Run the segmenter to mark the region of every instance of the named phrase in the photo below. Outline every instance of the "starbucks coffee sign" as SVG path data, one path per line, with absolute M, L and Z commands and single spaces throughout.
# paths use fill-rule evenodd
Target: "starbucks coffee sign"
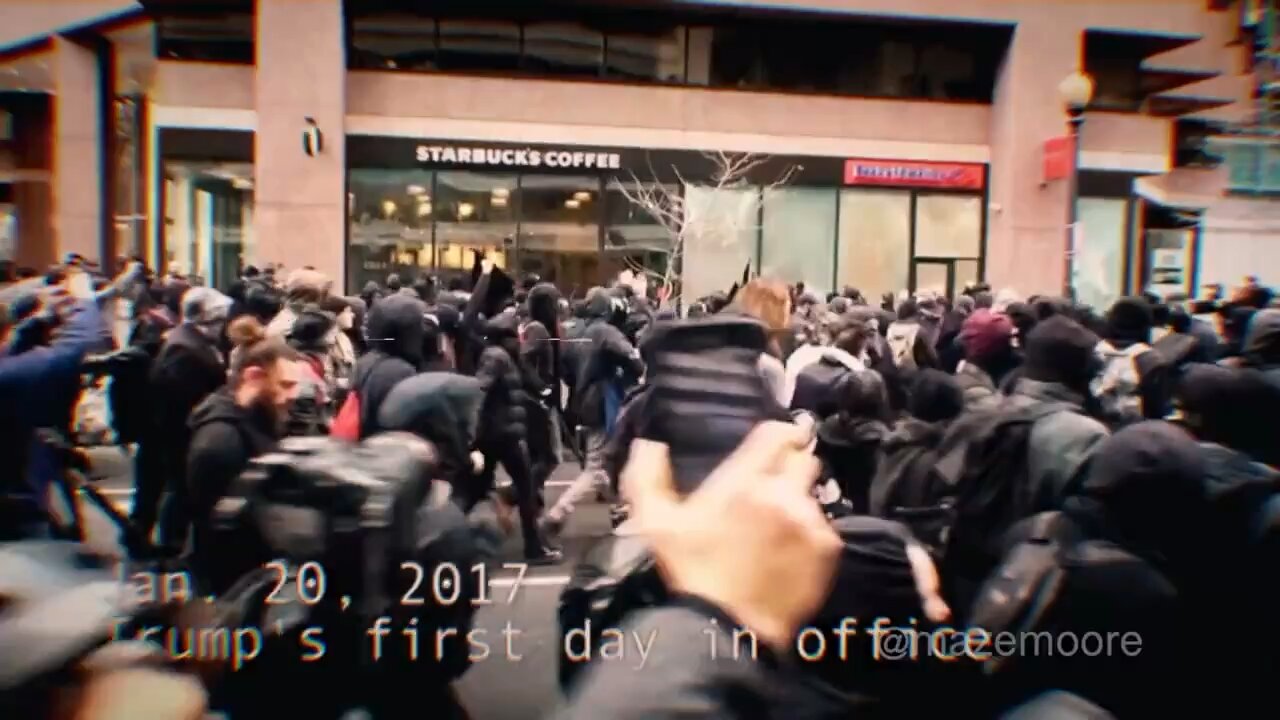
M 417 162 L 450 165 L 480 165 L 515 168 L 522 167 L 538 167 L 584 169 L 620 169 L 620 157 L 619 153 L 560 149 L 498 148 L 479 145 L 417 145 L 416 150 Z

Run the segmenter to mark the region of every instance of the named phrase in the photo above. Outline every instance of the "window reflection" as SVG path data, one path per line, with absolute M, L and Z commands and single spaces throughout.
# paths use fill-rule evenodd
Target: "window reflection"
M 763 274 L 783 278 L 790 282 L 804 281 L 807 289 L 823 294 L 832 289 L 833 272 L 832 267 L 835 251 L 837 193 L 835 189 L 787 188 L 773 188 L 765 191 L 764 195 L 761 270 Z
M 915 257 L 952 258 L 975 258 L 980 255 L 981 237 L 982 201 L 980 197 L 956 195 L 931 195 L 922 193 L 917 197 Z
M 759 188 L 719 189 L 691 184 L 685 188 L 687 218 L 685 245 L 682 254 L 683 267 L 681 297 L 690 302 L 715 292 L 725 292 L 741 278 L 744 267 L 754 260 L 758 235 Z
M 446 20 L 439 21 L 439 67 L 443 70 L 480 70 L 513 71 L 519 68 L 521 42 L 519 25 L 514 22 L 490 20 Z
M 626 179 L 614 179 L 607 184 L 606 201 L 606 222 L 604 244 L 605 276 L 612 277 L 624 270 L 647 270 L 651 277 L 660 278 L 666 274 L 673 242 L 672 232 L 667 228 L 674 227 L 679 211 L 680 189 L 678 185 L 651 183 L 638 184 Z M 654 205 L 647 207 L 638 203 L 651 201 Z M 664 216 L 668 218 L 666 225 L 661 221 Z
M 685 42 L 686 34 L 683 27 L 661 29 L 650 33 L 628 32 L 608 33 L 605 63 L 605 74 L 610 77 L 635 80 L 654 80 L 667 83 L 678 83 L 683 81 L 685 68 Z
M 354 18 L 352 25 L 352 64 L 357 67 L 366 68 L 432 70 L 437 68 L 436 45 L 436 22 L 432 19 L 406 15 Z
M 594 176 L 565 176 L 529 174 L 521 177 L 520 188 L 521 219 L 519 245 L 521 274 L 538 273 L 544 280 L 556 283 L 564 292 L 581 291 L 601 282 L 599 267 L 599 225 L 602 213 L 598 178 Z
M 383 170 L 361 169 L 351 171 L 349 180 L 350 252 L 348 260 L 349 287 L 358 289 L 371 280 L 382 284 L 390 273 L 398 273 L 407 282 L 431 270 L 432 220 L 435 210 L 430 171 L 416 170 Z
M 907 287 L 910 258 L 910 190 L 842 190 L 840 196 L 838 258 L 839 284 L 857 287 L 867 298 L 876 298 L 886 292 L 895 293 Z
M 162 59 L 236 63 L 254 63 L 254 17 L 249 13 L 214 13 L 197 15 L 160 17 L 157 22 L 157 56 Z
M 524 68 L 537 73 L 567 76 L 577 75 L 594 77 L 600 75 L 604 54 L 604 39 L 602 33 L 582 25 L 569 23 L 534 23 L 524 27 Z
M 225 290 L 238 277 L 241 266 L 251 262 L 253 243 L 253 166 L 248 163 L 222 163 L 166 161 L 164 165 L 165 181 L 165 267 L 175 263 L 182 273 L 196 276 L 203 282 Z
M 438 267 L 445 276 L 454 271 L 470 271 L 473 264 L 473 251 L 483 252 L 491 256 L 499 266 L 506 266 L 506 253 L 512 246 L 516 231 L 516 176 L 473 172 L 439 172 L 436 179 L 437 205 L 434 216 L 437 222 L 435 235 Z

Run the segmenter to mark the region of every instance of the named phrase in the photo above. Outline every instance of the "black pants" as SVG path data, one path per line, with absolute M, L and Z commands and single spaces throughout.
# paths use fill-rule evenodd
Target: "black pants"
M 520 521 L 526 556 L 533 557 L 542 554 L 543 550 L 541 539 L 537 530 L 538 506 L 538 496 L 531 471 L 528 448 L 524 438 L 506 438 L 483 442 L 479 449 L 485 457 L 485 466 L 482 473 L 480 486 L 486 491 L 494 486 L 494 474 L 499 462 L 512 481 Z
M 135 490 L 131 515 L 131 521 L 143 537 L 150 538 L 159 517 L 161 503 L 166 487 L 162 442 L 156 438 L 144 438 L 138 442 L 133 462 Z

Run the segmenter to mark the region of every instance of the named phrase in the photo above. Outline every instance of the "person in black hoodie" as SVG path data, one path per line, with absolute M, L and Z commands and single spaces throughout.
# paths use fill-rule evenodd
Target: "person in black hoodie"
M 531 396 L 526 408 L 528 415 L 528 436 L 535 485 L 540 493 L 546 481 L 558 464 L 556 438 L 559 433 L 559 424 L 555 414 L 562 410 L 561 388 L 562 384 L 561 341 L 564 335 L 558 318 L 560 295 L 558 289 L 550 283 L 538 283 L 528 290 L 526 301 L 528 320 L 521 328 L 521 366 L 531 377 L 525 382 Z
M 410 432 L 431 442 L 437 450 L 440 477 L 450 483 L 454 490 L 452 498 L 466 510 L 471 500 L 484 494 L 476 488 L 475 475 L 477 471 L 472 454 L 479 439 L 482 406 L 485 398 L 484 387 L 480 379 L 449 372 L 424 372 L 398 383 L 387 396 L 379 411 L 379 423 L 385 430 Z
M 823 478 L 835 479 L 840 488 L 842 497 L 849 500 L 855 513 L 866 515 L 869 511 L 869 488 L 876 471 L 881 442 L 889 432 L 887 424 L 890 414 L 887 391 L 882 378 L 874 370 L 845 374 L 832 391 L 837 411 L 821 421 L 818 427 L 815 453 L 823 465 Z
M 547 533 L 557 535 L 577 503 L 596 489 L 610 486 L 605 464 L 607 440 L 627 389 L 639 379 L 644 369 L 639 353 L 619 328 L 610 322 L 615 310 L 613 298 L 602 288 L 592 288 L 587 297 L 587 322 L 582 341 L 574 344 L 569 366 L 576 371 L 574 384 L 569 401 L 570 416 L 576 424 L 587 430 L 586 461 L 582 472 L 546 513 L 545 521 Z
M 950 423 L 962 413 L 964 406 L 963 391 L 954 378 L 938 370 L 927 368 L 917 372 L 911 388 L 908 414 L 882 440 L 883 453 L 869 491 L 870 513 L 889 518 L 893 507 L 904 503 L 902 497 L 918 497 L 936 458 L 932 452 L 939 446 Z
M 497 464 L 501 464 L 511 480 L 524 541 L 525 562 L 541 564 L 554 562 L 560 558 L 559 553 L 546 547 L 540 535 L 538 523 L 537 489 L 534 484 L 528 447 L 526 406 L 530 399 L 526 390 L 526 375 L 521 369 L 517 318 L 515 312 L 503 312 L 486 324 L 485 348 L 480 356 L 476 375 L 484 394 L 478 446 L 484 457 L 484 466 L 478 491 L 485 492 L 492 486 Z M 469 508 L 479 501 L 481 495 L 473 494 L 464 506 Z
M 382 430 L 378 420 L 381 403 L 396 384 L 418 372 L 423 362 L 423 346 L 426 333 L 426 307 L 418 298 L 396 293 L 379 300 L 369 311 L 366 323 L 366 337 L 371 350 L 358 361 L 352 380 L 352 390 L 358 399 L 360 410 L 360 440 L 368 437 Z
M 191 413 L 203 400 L 226 383 L 224 359 L 218 347 L 231 304 L 231 300 L 212 288 L 194 288 L 185 292 L 181 302 L 182 323 L 170 331 L 151 369 L 149 380 L 154 405 L 152 409 L 153 424 L 141 443 L 152 443 L 160 455 L 152 474 L 138 479 L 139 491 L 135 499 L 135 516 L 144 535 L 155 521 L 155 508 L 166 488 L 173 495 L 162 513 L 161 541 L 178 549 L 186 544 L 190 521 L 186 511 L 188 504 L 183 498 L 188 484 L 184 481 L 190 437 L 187 421 Z
M 214 507 L 252 458 L 273 450 L 282 436 L 289 409 L 297 390 L 298 374 L 295 352 L 279 339 L 268 339 L 261 333 L 256 341 L 241 346 L 231 369 L 229 384 L 204 400 L 191 415 L 188 425 L 191 435 L 186 472 L 188 507 L 194 526 L 193 560 L 198 578 L 210 568 L 209 524 Z M 210 588 L 216 592 L 227 588 Z

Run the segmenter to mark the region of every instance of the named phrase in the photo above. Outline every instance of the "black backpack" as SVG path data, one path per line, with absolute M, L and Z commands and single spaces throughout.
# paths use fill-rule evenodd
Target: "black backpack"
M 1191 667 L 1197 645 L 1179 630 L 1184 620 L 1178 589 L 1147 561 L 1113 542 L 1092 537 L 1070 517 L 1060 512 L 1044 512 L 1028 518 L 1009 530 L 1006 553 L 975 595 L 962 624 L 966 627 L 985 631 L 988 642 L 981 667 L 993 697 L 1020 698 L 1034 692 L 1060 688 L 1081 695 L 1123 718 L 1144 710 L 1166 715 L 1181 702 L 1177 693 L 1167 693 L 1165 686 L 1179 687 L 1179 677 Z M 1134 639 L 1140 639 L 1140 651 L 1133 651 Z
M 309 717 L 337 717 L 343 709 L 408 699 L 407 695 L 445 687 L 469 667 L 467 637 L 481 593 L 473 567 L 483 561 L 474 532 L 434 475 L 434 454 L 424 442 L 398 433 L 376 436 L 356 446 L 317 437 L 285 442 L 282 451 L 256 459 L 218 503 L 213 516 L 214 566 L 208 571 L 214 588 L 244 598 L 246 625 L 277 630 L 266 638 L 260 657 L 235 676 L 219 699 L 234 717 L 251 717 L 263 694 L 285 689 L 305 697 Z M 317 661 L 304 661 L 306 633 L 318 628 L 328 650 Z M 383 639 L 381 658 L 372 657 L 368 629 L 380 623 L 393 630 Z M 400 632 L 412 624 L 421 636 L 419 655 L 412 658 Z M 453 630 L 440 657 L 435 654 L 437 628 Z
M 586 652 L 593 658 L 598 655 L 601 644 L 600 631 L 621 626 L 623 620 L 629 613 L 648 607 L 658 606 L 668 598 L 668 593 L 658 573 L 654 559 L 643 540 L 637 536 L 613 535 L 601 539 L 586 552 L 560 596 L 557 614 L 560 640 L 558 678 L 562 690 L 568 693 L 586 662 Z
M 1028 477 L 1029 432 L 1037 421 L 1068 406 L 1061 404 L 1046 403 L 1025 407 L 1004 407 L 961 415 L 947 430 L 940 443 L 906 466 L 907 471 L 901 477 L 876 477 L 878 501 L 873 504 L 873 512 L 906 525 L 933 554 L 947 582 L 963 579 L 973 582 L 980 581 L 999 559 L 998 544 L 1006 528 L 1034 511 L 1038 503 Z M 892 466 L 881 469 L 886 473 L 894 473 Z

